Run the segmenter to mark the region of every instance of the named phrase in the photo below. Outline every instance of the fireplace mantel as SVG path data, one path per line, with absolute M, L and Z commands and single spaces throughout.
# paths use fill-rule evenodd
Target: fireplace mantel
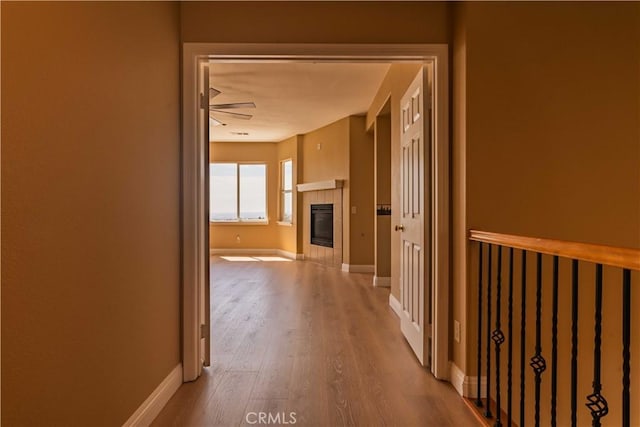
M 313 191 L 328 190 L 333 189 L 342 188 L 345 180 L 337 179 L 332 180 L 321 181 L 299 184 L 296 186 L 298 192 L 304 192 Z

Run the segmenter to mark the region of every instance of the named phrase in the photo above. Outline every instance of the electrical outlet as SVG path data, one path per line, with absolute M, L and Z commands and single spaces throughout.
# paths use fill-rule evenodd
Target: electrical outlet
M 454 339 L 458 344 L 460 341 L 460 322 L 456 320 L 454 320 Z
M 351 213 L 353 214 L 357 214 L 357 208 L 356 206 L 352 206 L 351 209 Z

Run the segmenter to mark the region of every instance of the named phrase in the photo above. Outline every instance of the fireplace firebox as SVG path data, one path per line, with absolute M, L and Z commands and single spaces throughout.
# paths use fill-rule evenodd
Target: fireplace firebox
M 333 204 L 311 204 L 311 244 L 333 248 Z

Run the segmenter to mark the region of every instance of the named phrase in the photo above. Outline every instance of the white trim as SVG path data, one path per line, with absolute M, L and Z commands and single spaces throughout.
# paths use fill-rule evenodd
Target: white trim
M 433 192 L 435 205 L 432 227 L 435 243 L 432 248 L 433 282 L 435 307 L 434 314 L 436 325 L 434 329 L 432 371 L 436 379 L 448 375 L 449 284 L 448 279 L 449 264 L 448 253 L 449 230 L 448 225 L 449 148 L 448 121 L 449 90 L 448 85 L 448 44 L 311 44 L 183 43 L 182 94 L 183 131 L 182 136 L 182 208 L 183 360 L 185 382 L 199 377 L 202 368 L 200 353 L 200 322 L 199 311 L 204 293 L 200 291 L 205 286 L 204 267 L 207 260 L 206 247 L 202 242 L 206 232 L 203 200 L 204 190 L 204 149 L 197 136 L 198 110 L 197 89 L 199 61 L 216 62 L 320 62 L 324 61 L 341 62 L 398 62 L 433 61 L 435 65 L 434 76 L 434 91 L 436 99 L 434 115 L 434 129 L 436 146 L 434 150 L 435 175 Z
M 389 305 L 392 309 L 399 319 L 402 313 L 402 308 L 400 302 L 394 297 L 392 293 L 390 293 L 389 296 Z
M 449 362 L 450 366 L 450 382 L 459 395 L 468 398 L 475 398 L 477 395 L 477 376 L 466 376 L 464 372 L 453 362 Z M 486 398 L 486 376 L 481 376 L 481 398 Z
M 129 418 L 123 425 L 123 427 L 136 427 L 149 426 L 182 384 L 183 380 L 183 369 L 182 364 L 178 364 L 147 398 Z
M 454 362 L 450 362 L 450 378 L 449 380 L 452 385 L 459 395 L 464 396 L 464 388 L 463 388 L 465 377 L 464 373 L 460 370 Z
M 309 183 L 297 184 L 297 191 L 302 192 L 315 191 L 332 189 L 343 188 L 344 180 L 338 179 L 331 180 L 314 182 Z
M 375 266 L 373 265 L 366 265 L 348 264 L 344 264 L 344 262 L 341 266 L 341 270 L 344 272 L 357 273 L 374 273 L 375 271 Z
M 373 286 L 376 287 L 381 287 L 390 288 L 391 284 L 391 277 L 383 277 L 375 276 L 374 274 L 373 281 Z
M 210 255 L 278 255 L 289 259 L 296 260 L 304 260 L 304 254 L 297 254 L 279 249 L 251 249 L 229 248 L 210 248 Z

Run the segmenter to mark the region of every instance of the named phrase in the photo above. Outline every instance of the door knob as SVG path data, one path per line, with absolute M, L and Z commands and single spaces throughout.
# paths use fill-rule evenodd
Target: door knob
M 399 231 L 403 232 L 405 229 L 403 225 L 396 225 L 395 227 L 395 231 Z

